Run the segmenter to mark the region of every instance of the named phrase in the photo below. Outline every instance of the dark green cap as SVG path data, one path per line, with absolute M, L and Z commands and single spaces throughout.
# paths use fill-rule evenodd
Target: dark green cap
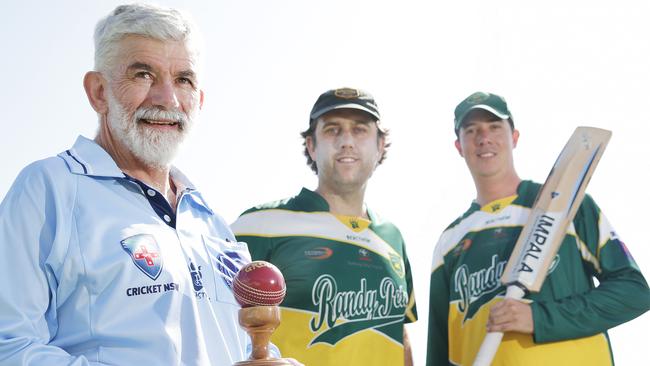
M 380 116 L 377 105 L 372 95 L 360 89 L 348 88 L 340 88 L 327 91 L 320 95 L 314 105 L 310 114 L 310 123 L 329 111 L 337 109 L 355 109 L 363 111 L 373 116 L 376 120 L 380 120 Z
M 461 102 L 456 108 L 454 112 L 455 116 L 454 123 L 457 135 L 467 114 L 475 109 L 482 109 L 491 113 L 501 119 L 510 121 L 512 127 L 514 128 L 513 123 L 512 116 L 509 110 L 506 102 L 504 98 L 498 95 L 484 92 L 475 92 Z

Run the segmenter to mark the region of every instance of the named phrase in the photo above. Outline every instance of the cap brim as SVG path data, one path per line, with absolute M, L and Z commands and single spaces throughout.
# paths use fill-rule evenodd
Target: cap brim
M 504 119 L 509 119 L 511 116 L 507 114 L 504 114 L 496 110 L 492 107 L 488 105 L 483 104 L 479 104 L 471 107 L 462 115 L 458 121 L 458 124 L 457 129 L 458 129 L 463 126 L 462 125 L 466 116 L 473 110 L 480 109 L 484 110 L 493 114 L 501 119 L 506 120 Z
M 493 114 L 502 119 L 507 119 L 511 117 L 507 114 L 504 114 L 496 110 L 492 107 L 488 105 L 484 105 L 483 104 L 479 105 L 476 105 L 472 107 L 468 110 L 468 112 L 475 109 L 482 109 L 487 111 Z M 467 114 L 466 112 L 465 117 Z
M 346 103 L 348 104 L 343 104 L 332 106 L 327 107 L 319 110 L 311 114 L 310 119 L 314 120 L 318 118 L 324 114 L 333 110 L 344 109 L 352 109 L 364 111 L 372 116 L 377 120 L 381 119 L 378 113 L 367 108 L 361 105 L 354 103 Z

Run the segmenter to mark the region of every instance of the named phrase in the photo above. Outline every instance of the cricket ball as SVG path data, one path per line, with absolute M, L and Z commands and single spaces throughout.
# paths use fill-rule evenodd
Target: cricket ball
M 243 308 L 257 306 L 272 306 L 279 305 L 284 299 L 286 292 L 286 285 L 282 274 L 278 268 L 272 264 L 264 261 L 254 261 L 241 268 L 234 279 L 233 285 L 234 295 L 237 301 Z

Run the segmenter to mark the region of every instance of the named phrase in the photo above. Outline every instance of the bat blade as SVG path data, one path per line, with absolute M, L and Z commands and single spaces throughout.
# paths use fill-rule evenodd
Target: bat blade
M 558 157 L 531 210 L 531 214 L 518 239 L 500 281 L 507 285 L 515 284 L 531 292 L 538 292 L 541 288 L 549 268 L 566 234 L 567 228 L 575 216 L 585 194 L 586 187 L 611 137 L 611 131 L 589 127 L 577 127 L 573 134 Z
M 522 229 L 500 281 L 507 285 L 506 298 L 521 299 L 525 294 L 525 290 L 529 292 L 538 292 L 541 288 L 549 268 L 584 197 L 587 185 L 611 137 L 611 131 L 590 127 L 577 127 L 558 157 L 536 199 L 527 222 Z M 503 332 L 492 332 L 487 334 L 474 361 L 473 366 L 487 366 L 491 364 L 503 336 Z

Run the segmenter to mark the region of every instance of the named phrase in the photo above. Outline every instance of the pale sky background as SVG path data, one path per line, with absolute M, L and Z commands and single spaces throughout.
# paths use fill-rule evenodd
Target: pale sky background
M 493 91 L 506 97 L 521 135 L 515 156 L 520 177 L 543 181 L 564 143 L 578 124 L 611 129 L 614 136 L 588 188 L 630 249 L 646 277 L 650 276 L 650 245 L 647 234 L 648 184 L 650 180 L 648 109 L 650 103 L 650 3 L 646 1 L 417 1 L 341 0 L 320 2 L 304 0 L 218 0 L 214 1 L 160 1 L 156 3 L 181 8 L 192 14 L 202 31 L 206 42 L 206 65 L 203 82 L 206 98 L 200 122 L 176 163 L 203 192 L 213 208 L 231 222 L 248 207 L 296 194 L 302 186 L 314 189 L 317 180 L 305 164 L 299 132 L 306 128 L 311 107 L 320 92 L 343 85 L 366 89 L 376 96 L 385 124 L 391 129 L 393 144 L 388 158 L 370 181 L 366 199 L 370 206 L 397 224 L 406 238 L 412 266 L 420 321 L 409 326 L 416 364 L 425 364 L 429 275 L 433 248 L 441 231 L 468 207 L 475 194 L 470 175 L 453 146 L 453 110 L 457 103 L 475 90 Z M 56 0 L 48 1 L 21 0 L 3 3 L 0 27 L 2 51 L 0 66 L 6 82 L 0 92 L 4 128 L 0 142 L 0 195 L 4 196 L 18 172 L 27 164 L 69 148 L 79 133 L 94 138 L 97 121 L 82 89 L 82 77 L 93 65 L 92 33 L 96 22 L 123 1 Z M 647 364 L 649 314 L 610 331 L 617 365 Z

